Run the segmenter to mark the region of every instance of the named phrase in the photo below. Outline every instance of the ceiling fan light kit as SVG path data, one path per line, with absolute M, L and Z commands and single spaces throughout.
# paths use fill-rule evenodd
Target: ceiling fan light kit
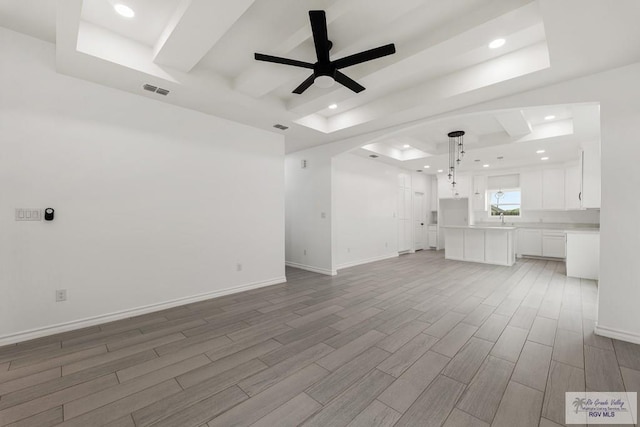
M 317 60 L 316 64 L 312 63 L 274 56 L 259 53 L 255 53 L 256 60 L 310 69 L 314 70 L 313 74 L 300 84 L 292 93 L 301 94 L 313 84 L 322 88 L 330 88 L 336 81 L 356 93 L 362 92 L 366 88 L 338 70 L 396 53 L 394 44 L 389 44 L 355 54 L 333 61 L 330 58 L 329 52 L 333 44 L 328 38 L 325 10 L 311 10 L 309 14 L 313 37 Z

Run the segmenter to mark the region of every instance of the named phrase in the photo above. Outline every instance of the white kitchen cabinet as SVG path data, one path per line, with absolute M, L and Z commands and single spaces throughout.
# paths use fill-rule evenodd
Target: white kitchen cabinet
M 513 232 L 485 232 L 485 262 L 490 264 L 507 265 L 513 265 L 515 258 L 513 248 Z
M 521 203 L 522 211 L 533 210 L 542 210 L 542 195 L 543 191 L 542 174 L 542 170 L 533 170 L 531 171 L 524 171 L 520 173 Z
M 429 225 L 428 228 L 428 246 L 432 248 L 437 248 L 438 244 L 438 236 L 437 225 Z
M 567 245 L 566 262 L 567 276 L 596 280 L 600 279 L 599 278 L 600 236 L 598 231 L 567 231 Z
M 455 260 L 464 260 L 464 229 L 460 228 L 445 228 L 444 232 L 446 236 L 445 241 L 446 241 L 445 248 L 445 258 Z
M 547 257 L 562 258 L 566 258 L 566 235 L 564 231 L 550 231 L 544 230 L 542 234 L 542 256 Z
M 438 207 L 438 186 L 437 179 L 436 175 L 431 177 L 430 186 L 431 189 L 430 194 L 430 210 L 433 211 L 437 211 Z
M 536 229 L 526 229 L 520 228 L 517 233 L 517 255 L 542 256 L 542 230 Z
M 542 208 L 545 210 L 563 210 L 565 207 L 565 193 L 564 172 L 564 168 L 551 168 L 542 170 Z
M 485 262 L 485 230 L 481 229 L 470 229 L 464 229 L 464 260 L 474 262 Z
M 579 210 L 582 208 L 581 199 L 582 174 L 581 165 L 574 166 L 570 166 L 565 169 L 565 210 Z
M 601 208 L 601 165 L 600 144 L 599 140 L 587 142 L 583 144 L 583 149 L 581 153 L 582 177 L 582 191 L 581 200 L 583 208 Z
M 471 199 L 472 197 L 473 203 L 472 201 L 474 211 L 487 211 L 486 195 L 487 187 L 487 176 L 473 176 L 473 185 Z

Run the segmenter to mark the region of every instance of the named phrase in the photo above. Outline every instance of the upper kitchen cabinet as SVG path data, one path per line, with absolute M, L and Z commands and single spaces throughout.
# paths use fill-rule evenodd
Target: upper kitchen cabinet
M 473 211 L 487 211 L 486 195 L 487 189 L 487 184 L 488 176 L 473 176 L 473 189 L 472 193 L 473 205 Z
M 565 209 L 565 173 L 564 168 L 550 168 L 542 170 L 542 208 L 545 210 L 561 210 Z
M 523 171 L 520 174 L 521 201 L 522 211 L 531 210 L 539 210 L 543 209 L 543 182 L 542 171 L 538 169 L 539 170 Z
M 582 181 L 581 173 L 582 175 L 581 165 L 577 165 L 573 166 L 570 166 L 565 169 L 565 210 L 580 210 L 582 207 L 581 203 Z
M 469 198 L 471 194 L 471 176 L 465 175 L 460 175 L 456 176 L 456 192 L 452 191 L 452 186 L 446 175 L 438 176 L 438 198 L 442 199 L 453 198 Z
M 600 147 L 600 142 L 596 140 L 582 144 L 581 160 L 582 178 L 582 187 L 581 202 L 582 208 L 600 208 L 601 204 L 601 170 Z

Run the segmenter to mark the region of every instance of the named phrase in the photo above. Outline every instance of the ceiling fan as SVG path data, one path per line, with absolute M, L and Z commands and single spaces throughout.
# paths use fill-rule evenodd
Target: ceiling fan
M 313 74 L 300 84 L 292 93 L 301 94 L 313 84 L 325 88 L 330 87 L 335 81 L 357 93 L 366 89 L 362 86 L 338 70 L 395 53 L 395 44 L 389 44 L 348 56 L 334 61 L 330 60 L 329 52 L 333 44 L 328 38 L 325 10 L 311 10 L 309 14 L 317 59 L 316 64 L 291 59 L 255 53 L 256 60 L 276 63 L 311 69 L 313 69 Z

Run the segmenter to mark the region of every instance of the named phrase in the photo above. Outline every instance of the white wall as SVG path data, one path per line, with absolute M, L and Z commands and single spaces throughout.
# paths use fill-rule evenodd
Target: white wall
M 321 147 L 290 154 L 286 156 L 285 165 L 286 197 L 286 261 L 288 265 L 326 274 L 336 274 L 333 265 L 331 248 L 332 242 L 331 167 L 331 158 L 323 153 Z M 307 168 L 303 169 L 301 165 L 302 160 L 307 160 Z
M 55 53 L 53 45 L 0 28 L 0 85 L 0 233 L 0 344 L 52 332 L 48 326 L 72 322 L 63 328 L 78 327 L 76 321 L 205 294 L 214 294 L 238 287 L 283 281 L 284 277 L 284 144 L 282 136 L 54 73 Z M 15 222 L 14 208 L 56 208 L 54 222 Z M 68 302 L 54 302 L 54 289 L 68 289 Z M 243 271 L 236 271 L 236 263 L 242 263 Z M 32 335 L 15 335 L 34 329 Z
M 348 153 L 333 157 L 333 220 L 334 234 L 333 251 L 336 270 L 349 266 L 391 257 L 398 255 L 398 227 L 397 223 L 398 177 L 401 169 Z

